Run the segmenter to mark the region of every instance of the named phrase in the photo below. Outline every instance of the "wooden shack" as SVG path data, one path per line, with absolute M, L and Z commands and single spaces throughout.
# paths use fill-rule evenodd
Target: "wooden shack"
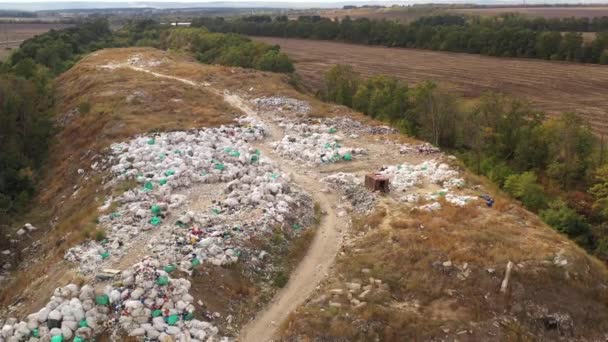
M 389 193 L 389 181 L 388 177 L 379 174 L 373 173 L 365 175 L 365 187 L 371 191 L 379 191 L 385 193 Z

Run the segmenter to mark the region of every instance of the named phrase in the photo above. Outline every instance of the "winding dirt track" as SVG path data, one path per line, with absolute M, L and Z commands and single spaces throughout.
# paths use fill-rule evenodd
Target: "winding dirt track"
M 593 130 L 599 133 L 608 134 L 608 66 L 561 62 L 553 62 L 529 59 L 500 58 L 458 53 L 453 53 L 416 49 L 392 48 L 348 44 L 335 42 L 267 37 L 251 37 L 255 40 L 278 45 L 292 58 L 296 61 L 296 69 L 307 85 L 317 89 L 322 86 L 324 72 L 335 64 L 349 64 L 366 77 L 381 74 L 395 76 L 413 85 L 426 80 L 435 81 L 469 98 L 475 98 L 488 91 L 499 91 L 520 98 L 529 100 L 542 110 L 554 115 L 566 111 L 576 111 L 588 120 Z
M 333 204 L 337 203 L 338 199 L 321 191 L 322 187 L 317 177 L 305 174 L 305 168 L 299 168 L 291 167 L 289 163 L 274 153 L 266 141 L 256 145 L 264 155 L 269 155 L 274 161 L 280 161 L 281 168 L 290 175 L 293 181 L 312 195 L 315 202 L 319 204 L 325 214 L 321 221 L 311 245 L 306 255 L 290 276 L 288 284 L 275 295 L 273 301 L 248 324 L 242 329 L 239 340 L 249 342 L 260 342 L 272 340 L 277 329 L 289 314 L 308 299 L 322 279 L 326 277 L 330 268 L 341 245 L 342 224 L 338 220 Z M 260 115 L 239 97 L 235 95 L 225 94 L 224 98 L 226 102 L 249 115 L 263 121 L 270 130 L 270 138 L 274 141 L 283 137 L 278 128 L 268 121 L 263 120 Z
M 156 72 L 143 68 L 127 64 L 123 64 L 119 66 L 147 73 L 159 78 L 170 79 L 196 87 L 200 87 L 222 96 L 228 104 L 250 116 L 254 117 L 263 122 L 270 129 L 269 138 L 254 145 L 280 165 L 282 170 L 289 175 L 296 184 L 307 191 L 319 205 L 324 214 L 308 251 L 297 267 L 292 273 L 286 286 L 279 291 L 265 309 L 261 312 L 243 328 L 239 337 L 239 341 L 263 342 L 272 340 L 282 322 L 299 306 L 309 298 L 321 280 L 325 278 L 333 264 L 338 251 L 342 243 L 342 235 L 344 224 L 338 220 L 334 207 L 338 200 L 334 195 L 323 193 L 319 178 L 314 176 L 314 172 L 301 168 L 293 167 L 290 162 L 275 154 L 268 143 L 282 138 L 281 130 L 269 120 L 265 120 L 247 102 L 237 95 L 211 87 L 209 84 L 200 84 L 190 80 Z

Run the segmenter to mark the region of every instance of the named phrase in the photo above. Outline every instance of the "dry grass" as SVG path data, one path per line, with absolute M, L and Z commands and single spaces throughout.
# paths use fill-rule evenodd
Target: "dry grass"
M 296 61 L 296 69 L 310 88 L 317 89 L 322 88 L 324 72 L 336 64 L 349 64 L 365 76 L 381 74 L 395 76 L 413 85 L 425 80 L 432 80 L 469 99 L 476 99 L 486 91 L 497 91 L 523 99 L 529 100 L 539 108 L 552 115 L 567 111 L 578 111 L 591 125 L 596 132 L 608 133 L 608 115 L 605 96 L 608 91 L 608 68 L 599 65 L 507 58 L 498 58 L 475 55 L 422 50 L 358 45 L 321 41 L 264 37 L 254 39 L 278 45 Z
M 327 307 L 327 301 L 312 301 L 293 314 L 284 327 L 283 336 L 286 340 L 340 338 L 357 341 L 377 340 L 390 341 L 445 339 L 456 338 L 469 341 L 489 340 L 555 340 L 559 335 L 556 331 L 546 330 L 538 320 L 545 313 L 564 313 L 570 315 L 575 325 L 574 338 L 596 338 L 608 327 L 607 296 L 602 289 L 608 280 L 606 269 L 601 263 L 543 224 L 533 215 L 514 205 L 488 209 L 480 203 L 461 208 L 442 203 L 443 209 L 434 213 L 406 210 L 400 205 L 386 202 L 380 211 L 353 221 L 356 235 L 366 231 L 337 263 L 336 271 L 325 283 L 320 293 L 327 293 L 329 289 L 344 288 L 344 282 L 367 282 L 368 276 L 380 280 L 389 287 L 373 291 L 374 295 L 366 298 L 367 305 L 355 310 L 345 298 L 334 297 L 330 300 L 342 303 L 341 308 Z M 500 294 L 499 289 L 508 260 L 517 264 L 512 276 L 508 294 Z M 562 248 L 569 263 L 565 268 L 553 265 L 553 257 Z M 455 335 L 462 330 L 472 331 L 464 335 Z M 369 269 L 369 273 L 363 274 L 362 269 Z M 496 325 L 498 317 L 504 322 Z M 447 260 L 452 266 L 443 266 Z

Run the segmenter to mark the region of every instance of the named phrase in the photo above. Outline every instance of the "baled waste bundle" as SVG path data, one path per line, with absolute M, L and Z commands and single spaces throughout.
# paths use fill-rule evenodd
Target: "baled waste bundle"
M 47 305 L 35 313 L 29 314 L 23 322 L 12 318 L 6 320 L 0 332 L 0 341 L 80 341 L 92 341 L 95 335 L 102 331 L 121 332 L 126 335 L 140 337 L 149 341 L 165 341 L 169 339 L 176 341 L 229 341 L 226 337 L 218 336 L 218 328 L 211 323 L 197 318 L 203 315 L 195 313 L 194 299 L 189 293 L 191 283 L 183 278 L 173 279 L 162 269 L 162 265 L 157 259 L 147 258 L 122 272 L 119 287 L 108 286 L 102 291 L 96 290 L 90 285 L 79 286 L 72 284 L 56 289 Z
M 448 202 L 457 206 L 464 206 L 468 203 L 477 199 L 477 197 L 457 194 L 456 191 L 465 185 L 464 179 L 462 179 L 457 171 L 452 169 L 449 165 L 433 159 L 425 161 L 419 164 L 410 164 L 406 163 L 385 167 L 379 173 L 389 178 L 392 191 L 406 194 L 400 197 L 400 200 L 405 202 L 416 203 L 421 199 L 429 201 L 435 201 L 442 197 Z M 422 189 L 426 183 L 437 185 L 443 188 L 435 192 L 421 191 L 413 192 L 414 188 Z M 431 211 L 441 209 L 440 203 L 437 202 L 424 205 L 418 208 Z
M 285 131 L 284 137 L 279 141 L 272 143 L 274 150 L 283 157 L 293 160 L 297 160 L 313 164 L 333 163 L 344 161 L 350 161 L 357 155 L 365 154 L 365 150 L 360 148 L 349 148 L 342 146 L 343 137 L 340 136 L 336 128 L 322 124 L 290 123 L 283 123 L 279 124 Z
M 464 180 L 459 177 L 459 173 L 455 170 L 451 169 L 448 164 L 441 163 L 434 159 L 425 161 L 419 164 L 411 164 L 405 163 L 386 167 L 379 171 L 380 174 L 389 178 L 391 182 L 391 191 L 402 192 L 414 187 L 420 187 L 425 182 L 427 182 L 441 186 L 448 189 L 465 186 Z
M 238 259 L 237 244 L 255 234 L 268 232 L 272 225 L 286 223 L 298 217 L 307 218 L 307 211 L 312 212 L 312 200 L 291 184 L 272 161 L 248 144 L 265 136 L 265 127 L 252 118 L 240 118 L 239 125 L 180 132 L 163 133 L 152 136 L 141 136 L 125 143 L 111 145 L 110 161 L 113 178 L 108 184 L 116 186 L 122 182 L 135 180 L 137 185 L 115 199 L 119 205 L 115 210 L 99 217 L 100 227 L 107 233 L 103 241 L 90 241 L 72 248 L 66 252 L 65 259 L 79 263 L 82 273 L 94 272 L 115 256 L 122 256 L 131 246 L 147 244 L 152 236 L 161 235 L 154 246 L 156 251 L 173 256 L 171 260 L 177 264 L 195 259 L 187 254 L 197 254 L 196 259 L 221 265 L 234 262 Z M 209 208 L 198 208 L 206 213 L 190 214 L 189 222 L 182 222 L 178 219 L 185 212 L 190 192 L 195 191 L 197 186 L 212 183 L 215 187 Z M 232 233 L 234 226 L 248 226 L 238 239 L 232 239 L 230 245 L 224 246 L 225 238 L 207 246 L 193 246 L 203 238 Z M 188 236 L 190 227 L 201 230 L 196 239 Z M 185 252 L 183 240 L 192 247 Z M 212 253 L 206 249 L 215 246 Z

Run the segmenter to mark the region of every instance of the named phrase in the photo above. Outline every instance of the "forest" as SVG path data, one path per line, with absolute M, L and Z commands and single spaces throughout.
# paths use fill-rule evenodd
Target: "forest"
M 528 103 L 496 93 L 487 93 L 471 109 L 463 105 L 463 100 L 428 81 L 412 87 L 391 76 L 380 76 L 364 79 L 348 65 L 336 65 L 325 74 L 325 87 L 319 95 L 325 100 L 348 106 L 369 116 L 389 123 L 406 134 L 420 138 L 455 154 L 471 170 L 486 177 L 528 209 L 538 214 L 547 223 L 602 259 L 608 260 L 608 236 L 605 221 L 608 216 L 608 162 L 606 155 L 605 142 L 593 135 L 585 122 L 575 113 L 564 113 L 556 117 L 547 117 Z
M 608 17 L 594 18 L 531 19 L 513 15 L 505 15 L 497 17 L 486 17 L 451 15 L 443 15 L 423 17 L 409 24 L 405 24 L 384 20 L 371 20 L 366 18 L 334 20 L 317 16 L 302 16 L 295 20 L 290 20 L 285 16 L 273 17 L 262 15 L 235 19 L 213 18 L 199 18 L 193 21 L 192 26 L 205 27 L 213 32 L 229 32 L 257 36 L 270 36 L 290 38 L 301 38 L 342 41 L 350 43 L 426 49 L 486 55 L 500 57 L 515 57 L 590 63 L 608 64 Z M 584 38 L 582 32 L 596 32 L 596 37 L 588 42 Z

